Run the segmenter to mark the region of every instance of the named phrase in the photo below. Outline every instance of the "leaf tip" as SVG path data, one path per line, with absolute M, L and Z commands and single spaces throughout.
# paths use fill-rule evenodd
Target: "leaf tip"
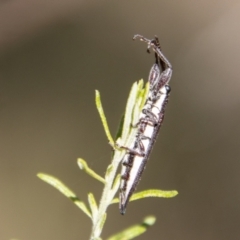
M 82 160 L 84 159 L 78 158 L 77 162 L 80 169 L 83 170 L 84 168 L 84 162 L 86 161 Z
M 41 179 L 43 180 L 47 174 L 41 173 L 37 173 L 37 175 L 36 176 Z
M 144 218 L 143 223 L 149 226 L 153 226 L 151 225 L 155 224 L 156 220 L 156 217 L 154 216 L 148 216 Z

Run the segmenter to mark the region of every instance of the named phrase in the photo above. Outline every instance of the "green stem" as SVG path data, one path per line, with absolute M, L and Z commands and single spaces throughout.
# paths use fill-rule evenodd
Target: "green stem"
M 101 199 L 100 201 L 98 213 L 96 217 L 96 221 L 93 224 L 90 240 L 95 240 L 99 238 L 101 234 L 102 230 L 102 221 L 106 212 L 107 209 L 110 204 L 116 193 L 117 189 L 113 192 L 112 190 L 112 186 L 116 175 L 117 170 L 123 156 L 124 152 L 125 151 L 115 151 L 115 153 L 111 164 L 112 168 L 110 172 L 107 177 L 106 182 Z

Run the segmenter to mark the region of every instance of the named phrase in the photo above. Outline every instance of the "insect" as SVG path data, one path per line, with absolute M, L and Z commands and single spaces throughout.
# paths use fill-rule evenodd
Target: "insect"
M 157 35 L 154 39 L 150 40 L 140 35 L 135 35 L 133 39 L 139 39 L 147 43 L 147 52 L 150 52 L 151 47 L 155 53 L 155 57 L 156 61 L 151 68 L 148 80 L 150 85 L 150 89 L 147 98 L 146 102 L 141 112 L 138 123 L 133 127 L 137 128 L 136 134 L 132 143 L 129 147 L 122 146 L 126 151 L 122 161 L 121 179 L 119 195 L 120 201 L 119 207 L 121 215 L 125 214 L 127 205 L 141 178 L 141 176 L 146 166 L 148 160 L 164 118 L 165 109 L 167 104 L 170 91 L 168 84 L 171 78 L 172 72 L 172 65 L 162 53 Z

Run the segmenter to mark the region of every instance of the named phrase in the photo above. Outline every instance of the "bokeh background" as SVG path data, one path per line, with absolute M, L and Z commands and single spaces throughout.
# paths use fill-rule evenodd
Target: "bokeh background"
M 56 176 L 74 190 L 82 200 L 87 201 L 87 193 L 92 191 L 98 200 L 103 186 L 79 170 L 76 161 L 78 157 L 85 158 L 90 166 L 103 176 L 111 158 L 111 152 L 96 110 L 94 100 L 94 89 L 100 90 L 104 107 L 112 133 L 115 133 L 132 83 L 142 78 L 147 79 L 150 68 L 153 63 L 153 55 L 146 54 L 146 44 L 130 40 L 134 34 L 138 33 L 150 38 L 158 34 L 163 51 L 173 65 L 174 72 L 171 82 L 172 91 L 163 126 L 138 190 L 153 188 L 168 190 L 177 189 L 180 195 L 172 199 L 146 199 L 130 203 L 125 217 L 119 214 L 117 205 L 111 206 L 108 211 L 108 218 L 103 234 L 104 238 L 132 224 L 139 222 L 147 215 L 152 214 L 158 218 L 156 224 L 138 239 L 211 240 L 240 239 L 240 192 L 239 188 L 240 176 L 240 149 L 239 145 L 240 97 L 239 65 L 240 61 L 240 2 L 236 0 L 230 1 L 218 0 L 186 1 L 144 0 L 119 1 L 48 0 L 0 1 L 0 195 L 0 239 L 41 240 L 89 239 L 91 225 L 90 220 L 73 204 L 57 191 L 36 177 L 37 172 L 44 172 Z

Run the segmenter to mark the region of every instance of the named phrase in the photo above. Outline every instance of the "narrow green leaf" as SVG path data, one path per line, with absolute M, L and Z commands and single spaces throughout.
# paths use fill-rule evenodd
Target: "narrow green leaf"
M 122 136 L 123 127 L 124 119 L 124 114 L 121 118 L 120 123 L 119 123 L 117 132 L 115 137 L 115 141 Z
M 118 137 L 121 131 L 122 132 L 121 137 L 117 139 L 115 146 L 114 145 L 115 150 L 122 150 L 121 146 L 126 146 L 131 144 L 136 134 L 137 128 L 133 127 L 138 121 L 139 117 L 141 111 L 143 106 L 143 102 L 145 103 L 147 95 L 146 94 L 146 90 L 148 93 L 148 88 L 143 88 L 144 83 L 143 80 L 134 83 L 132 86 L 127 102 L 124 117 L 123 126 L 121 127 L 120 125 L 120 130 L 118 130 Z
M 133 194 L 132 197 L 131 196 L 130 201 L 138 200 L 138 199 L 150 197 L 155 197 L 170 198 L 175 197 L 178 193 L 177 191 L 173 190 L 169 191 L 165 191 L 156 189 L 151 189 L 143 191 Z
M 53 176 L 42 173 L 40 173 L 36 175 L 42 180 L 46 182 L 54 187 L 62 193 L 76 204 L 85 214 L 91 218 L 92 217 L 90 212 L 84 202 L 79 199 L 75 193 L 71 190 L 64 184 L 61 181 L 54 177 Z
M 108 214 L 104 213 L 101 220 L 100 227 L 101 232 L 103 228 L 107 217 L 107 215 Z
M 141 224 L 137 224 L 130 227 L 126 229 L 121 232 L 114 235 L 108 238 L 107 240 L 130 240 L 135 238 L 142 234 L 151 226 L 155 223 L 156 219 L 154 216 L 149 216 L 145 218 Z
M 121 174 L 118 174 L 115 178 L 112 188 L 112 192 L 114 193 L 115 196 L 115 194 L 119 188 L 120 184 Z
M 100 96 L 100 92 L 97 90 L 95 90 L 95 98 L 96 106 L 100 116 L 105 132 L 106 135 L 111 146 L 114 146 L 114 141 L 111 135 L 107 122 L 104 112 L 102 105 Z
M 139 116 L 142 110 L 141 106 L 142 98 L 141 94 L 140 92 L 137 99 L 136 97 L 136 101 L 133 109 L 132 117 L 131 130 L 133 130 L 134 132 L 138 131 L 137 130 L 136 126 L 135 128 L 132 126 L 137 124 L 139 120 Z M 135 133 L 134 134 L 135 137 Z
M 91 169 L 88 166 L 86 161 L 80 158 L 77 161 L 78 165 L 81 170 L 83 170 L 92 177 L 105 184 L 106 183 L 104 178 L 103 178 Z
M 137 98 L 141 98 L 142 94 L 142 93 L 144 90 L 144 83 L 143 79 L 139 80 L 138 82 L 137 97 Z
M 144 86 L 141 84 L 139 84 L 141 88 L 139 88 L 138 91 L 138 95 L 136 99 L 135 105 L 133 110 L 132 123 L 134 126 L 139 120 L 139 116 L 146 101 L 148 95 L 149 89 L 149 83 L 146 84 L 145 88 L 142 88 Z M 135 131 L 137 130 L 135 129 L 134 129 Z
M 124 118 L 123 129 L 121 138 L 124 140 L 125 140 L 130 131 L 132 120 L 132 114 L 133 110 L 136 100 L 138 93 L 138 84 L 136 81 L 132 86 L 127 102 L 125 111 Z
M 169 191 L 165 191 L 156 189 L 148 189 L 150 190 L 146 190 L 139 192 L 138 192 L 132 195 L 132 198 L 131 196 L 130 201 L 132 201 L 140 199 L 149 197 L 170 198 L 175 197 L 178 193 L 177 191 L 173 190 Z M 111 203 L 111 204 L 120 202 L 118 198 L 114 198 Z
M 107 182 L 109 177 L 110 176 L 113 169 L 113 165 L 111 164 L 109 164 L 106 171 L 105 176 L 105 182 Z
M 143 79 L 140 79 L 138 82 L 138 91 L 142 90 L 144 85 L 144 83 Z
M 89 193 L 88 196 L 88 200 L 89 204 L 92 214 L 92 219 L 94 223 L 96 220 L 97 215 L 98 213 L 98 209 L 96 201 L 93 194 L 91 193 Z
M 144 89 L 143 88 L 142 95 L 142 101 L 140 106 L 141 110 L 145 104 L 145 102 L 146 102 L 149 91 L 149 86 L 150 88 L 149 83 L 150 82 L 147 82 Z
M 117 144 L 118 146 L 119 144 L 120 148 L 119 148 L 115 145 L 118 150 L 121 150 L 121 147 L 122 146 L 126 146 L 131 144 L 135 136 L 137 129 L 133 127 L 132 126 L 136 124 L 139 118 L 139 115 L 142 109 L 143 108 L 140 108 L 141 104 L 143 101 L 143 96 L 145 96 L 145 89 L 143 88 L 143 84 L 144 84 L 143 80 L 138 81 L 140 82 L 135 82 L 132 86 L 127 102 L 124 118 L 123 128 L 121 138 L 117 140 Z

